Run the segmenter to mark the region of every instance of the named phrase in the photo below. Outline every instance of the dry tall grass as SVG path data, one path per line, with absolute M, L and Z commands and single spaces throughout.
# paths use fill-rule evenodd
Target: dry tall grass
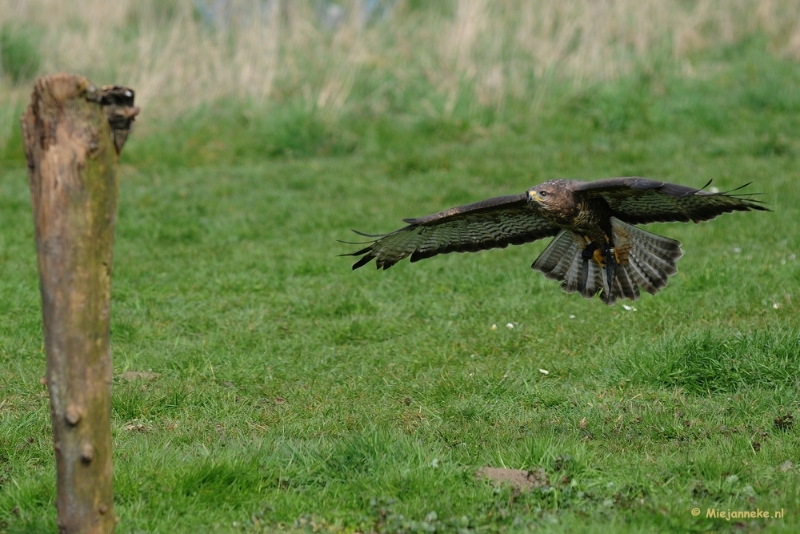
M 773 53 L 800 57 L 800 2 L 793 0 L 453 0 L 415 9 L 409 1 L 382 2 L 392 8 L 381 18 L 368 22 L 363 15 L 366 2 L 340 0 L 341 6 L 320 0 L 87 0 L 77 4 L 59 0 L 4 0 L 0 5 L 0 24 L 25 25 L 41 30 L 42 73 L 77 71 L 100 83 L 118 82 L 135 88 L 146 116 L 168 116 L 223 98 L 300 102 L 325 114 L 338 114 L 349 105 L 367 106 L 378 113 L 411 86 L 430 93 L 419 105 L 433 114 L 449 114 L 466 94 L 472 106 L 502 108 L 509 98 L 539 102 L 554 77 L 579 84 L 616 77 L 656 54 L 680 60 L 692 51 L 737 40 L 758 30 L 767 35 Z M 0 97 L 12 106 L 0 105 L 0 140 L 16 123 L 16 112 L 9 111 L 27 101 L 30 82 L 15 87 L 5 76 L 0 84 Z

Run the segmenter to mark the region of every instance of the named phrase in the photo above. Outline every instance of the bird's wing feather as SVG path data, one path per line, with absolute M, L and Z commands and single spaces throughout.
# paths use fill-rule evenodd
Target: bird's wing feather
M 602 197 L 607 202 L 618 219 L 631 224 L 643 224 L 655 222 L 691 221 L 698 222 L 709 220 L 727 212 L 756 210 L 769 211 L 758 201 L 728 192 L 714 193 L 690 187 L 638 177 L 611 178 L 589 182 L 576 182 L 574 189 L 577 194 Z
M 386 269 L 408 256 L 412 262 L 440 254 L 455 252 L 473 252 L 494 248 L 505 248 L 510 244 L 519 245 L 557 234 L 560 229 L 540 217 L 536 204 L 528 204 L 526 193 L 492 198 L 415 219 L 403 219 L 409 225 L 386 235 L 369 235 L 359 232 L 355 233 L 376 239 L 360 250 L 344 255 L 361 257 L 353 266 L 354 270 L 376 259 L 376 267 Z

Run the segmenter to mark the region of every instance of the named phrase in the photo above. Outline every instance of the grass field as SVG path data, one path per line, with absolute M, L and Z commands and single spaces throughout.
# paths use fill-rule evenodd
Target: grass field
M 124 151 L 112 303 L 114 469 L 118 532 L 620 532 L 797 532 L 800 523 L 800 334 L 800 233 L 800 92 L 800 64 L 773 49 L 770 38 L 757 33 L 689 55 L 691 70 L 679 60 L 631 68 L 606 81 L 555 82 L 536 104 L 511 96 L 501 105 L 455 106 L 450 112 L 424 113 L 404 102 L 378 110 L 351 105 L 335 117 L 295 101 L 256 105 L 246 99 L 202 104 L 148 126 L 146 113 Z M 567 294 L 528 266 L 547 243 L 400 264 L 386 272 L 350 269 L 351 228 L 377 234 L 399 228 L 402 219 L 526 188 L 554 177 L 598 178 L 627 175 L 646 176 L 700 187 L 711 178 L 721 191 L 747 183 L 774 212 L 731 214 L 701 225 L 650 225 L 649 229 L 684 243 L 678 273 L 660 294 L 613 306 Z M 55 532 L 55 475 L 44 366 L 40 303 L 27 178 L 17 133 L 6 136 L 0 193 L 0 533 Z M 525 492 L 474 478 L 484 465 L 535 471 L 543 484 Z M 707 518 L 707 511 L 783 511 L 782 518 Z

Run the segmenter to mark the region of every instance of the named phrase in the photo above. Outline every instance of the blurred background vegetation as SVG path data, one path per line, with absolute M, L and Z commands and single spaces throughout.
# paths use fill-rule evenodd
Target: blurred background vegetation
M 156 132 L 183 138 L 168 147 L 179 159 L 205 162 L 256 154 L 263 156 L 354 151 L 365 123 L 388 118 L 397 126 L 430 121 L 471 128 L 530 121 L 560 97 L 577 94 L 597 84 L 633 74 L 653 78 L 662 73 L 697 79 L 714 73 L 715 61 L 699 61 L 705 52 L 756 41 L 759 48 L 777 59 L 800 58 L 800 2 L 789 0 L 503 0 L 351 0 L 87 0 L 78 8 L 60 0 L 7 0 L 0 4 L 0 101 L 0 151 L 3 160 L 22 160 L 17 121 L 36 75 L 61 71 L 80 72 L 96 83 L 120 83 L 135 88 L 142 110 L 136 138 L 141 143 Z M 224 131 L 238 129 L 259 139 L 226 141 Z M 162 135 L 162 138 L 134 157 L 164 146 Z

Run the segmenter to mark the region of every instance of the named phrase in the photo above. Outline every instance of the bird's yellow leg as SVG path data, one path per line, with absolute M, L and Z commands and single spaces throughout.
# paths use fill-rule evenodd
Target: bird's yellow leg
M 600 267 L 605 267 L 605 259 L 604 254 L 599 248 L 594 250 L 593 254 L 593 258 L 596 263 L 600 265 Z
M 602 268 L 606 268 L 606 250 L 614 250 L 615 258 L 618 264 L 620 259 L 615 248 L 612 244 L 610 236 L 603 236 L 607 245 L 602 247 L 597 244 L 597 242 L 593 242 L 589 236 L 583 236 L 583 238 L 587 244 L 587 246 L 584 250 L 584 257 L 586 260 L 587 253 L 586 249 L 589 249 L 592 259 Z

